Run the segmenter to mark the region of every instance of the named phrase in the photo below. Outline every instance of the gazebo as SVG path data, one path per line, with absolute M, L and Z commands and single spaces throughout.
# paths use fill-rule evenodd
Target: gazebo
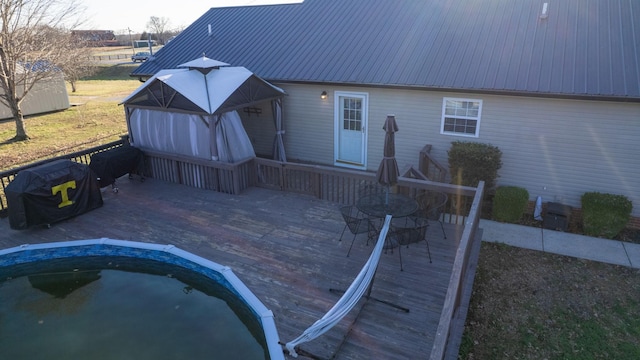
M 267 82 L 243 67 L 237 67 L 204 57 L 179 65 L 178 69 L 161 70 L 123 100 L 130 140 L 135 147 L 202 159 L 232 163 L 255 157 L 255 152 L 243 126 L 237 110 L 243 108 L 270 101 L 272 105 L 274 124 L 276 131 L 273 149 L 274 160 L 286 161 L 283 139 L 282 99 L 285 94 L 283 90 Z

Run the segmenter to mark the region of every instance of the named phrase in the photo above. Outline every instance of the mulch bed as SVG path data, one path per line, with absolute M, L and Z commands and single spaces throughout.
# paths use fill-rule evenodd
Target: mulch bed
M 623 241 L 633 243 L 640 244 L 640 229 L 636 229 L 627 227 L 622 230 L 614 239 L 615 240 Z M 517 224 L 526 226 L 537 227 L 541 227 L 543 223 L 534 219 L 533 214 L 529 214 L 525 213 Z M 571 220 L 566 231 L 575 234 L 584 235 L 582 224 L 580 219 L 571 219 Z M 491 203 L 489 200 L 484 202 L 482 212 L 482 217 L 486 219 L 492 219 Z

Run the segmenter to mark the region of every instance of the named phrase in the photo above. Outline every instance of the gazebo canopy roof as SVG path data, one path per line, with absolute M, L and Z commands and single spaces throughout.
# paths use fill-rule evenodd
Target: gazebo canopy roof
M 165 109 L 169 111 L 176 111 L 207 114 L 209 115 L 223 113 L 284 96 L 284 91 L 262 79 L 244 67 L 230 67 L 225 63 L 203 57 L 180 65 L 181 68 L 161 70 L 122 101 L 125 106 Z

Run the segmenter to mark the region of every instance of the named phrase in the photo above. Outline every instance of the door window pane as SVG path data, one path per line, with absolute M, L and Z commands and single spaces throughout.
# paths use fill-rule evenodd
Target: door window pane
M 345 130 L 362 131 L 362 99 L 358 98 L 344 98 L 342 104 L 343 108 L 341 112 L 343 115 L 343 125 Z

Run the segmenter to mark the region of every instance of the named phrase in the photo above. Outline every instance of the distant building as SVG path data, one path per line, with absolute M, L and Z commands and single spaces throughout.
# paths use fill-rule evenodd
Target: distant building
M 118 46 L 119 44 L 113 31 L 111 30 L 73 30 L 72 35 L 83 41 L 88 42 L 90 46 Z
M 150 46 L 157 46 L 157 41 L 155 40 L 133 40 L 133 44 L 134 48 L 147 48 Z

